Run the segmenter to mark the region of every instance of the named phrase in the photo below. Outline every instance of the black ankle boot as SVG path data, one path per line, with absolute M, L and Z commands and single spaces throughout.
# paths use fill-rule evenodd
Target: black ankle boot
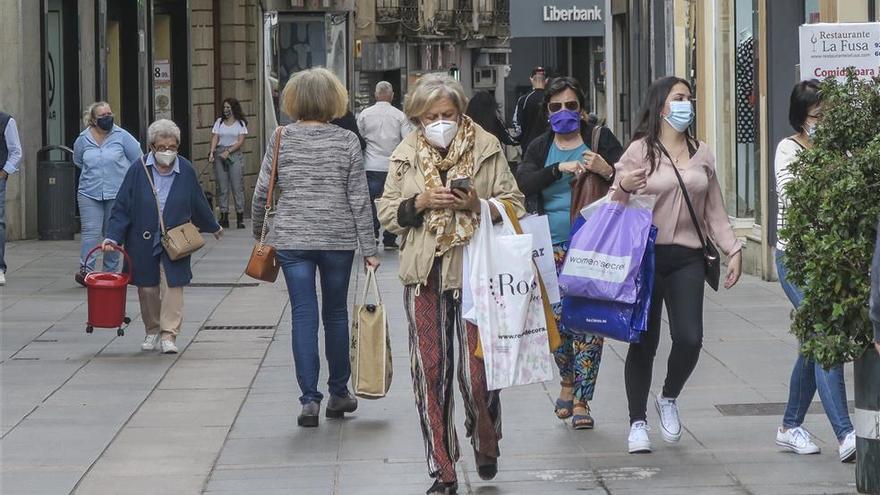
M 237 228 L 240 229 L 246 228 L 243 219 L 243 213 L 241 212 L 236 213 L 237 219 Z
M 229 217 L 228 213 L 221 213 L 219 223 L 222 228 L 228 229 L 229 227 Z
M 458 484 L 457 481 L 449 482 L 443 482 L 438 479 L 434 483 L 428 490 L 425 495 L 439 494 L 446 495 L 456 495 L 457 493 Z

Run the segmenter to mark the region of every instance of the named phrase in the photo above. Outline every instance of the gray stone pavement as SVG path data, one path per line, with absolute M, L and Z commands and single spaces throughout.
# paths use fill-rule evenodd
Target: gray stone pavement
M 135 320 L 123 338 L 110 329 L 85 335 L 86 292 L 71 280 L 79 252 L 75 242 L 19 242 L 8 245 L 8 284 L 0 293 L 0 494 L 38 494 L 419 494 L 429 486 L 409 376 L 407 341 L 394 253 L 384 253 L 380 281 L 391 318 L 395 378 L 387 399 L 361 402 L 358 412 L 343 420 L 325 420 L 315 430 L 296 427 L 298 404 L 290 347 L 290 313 L 283 283 L 255 286 L 241 272 L 252 245 L 245 231 L 231 231 L 222 242 L 210 241 L 194 262 L 196 285 L 185 290 L 185 326 L 179 341 L 182 354 L 171 356 L 139 352 L 143 331 L 134 289 L 128 292 L 128 313 Z M 699 366 L 679 400 L 685 431 L 680 445 L 664 445 L 658 430 L 653 431 L 654 454 L 633 456 L 625 453 L 628 425 L 622 375 L 626 346 L 616 342 L 607 344 L 593 407 L 597 429 L 575 432 L 551 413 L 556 383 L 516 388 L 502 392 L 504 431 L 499 473 L 495 481 L 483 482 L 476 475 L 458 407 L 463 458 L 458 466 L 462 494 L 785 494 L 854 493 L 853 466 L 837 462 L 834 435 L 820 408 L 814 408 L 805 425 L 823 450 L 820 455 L 802 457 L 780 452 L 773 443 L 797 346 L 787 331 L 789 307 L 777 285 L 746 277 L 733 291 L 707 295 L 705 345 Z M 670 339 L 664 337 L 656 366 L 654 392 L 662 381 Z M 656 412 L 649 410 L 649 421 L 656 424 Z

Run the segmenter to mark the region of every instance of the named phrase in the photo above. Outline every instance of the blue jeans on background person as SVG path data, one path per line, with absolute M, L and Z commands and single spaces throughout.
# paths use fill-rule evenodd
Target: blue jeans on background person
M 805 357 L 799 352 L 791 375 L 788 401 L 783 418 L 783 428 L 793 428 L 801 426 L 815 394 L 818 391 L 823 407 L 831 424 L 838 441 L 842 441 L 853 429 L 848 409 L 843 365 L 839 364 L 827 370 L 813 360 Z M 779 279 L 783 289 L 795 308 L 799 307 L 804 297 L 802 290 L 787 279 L 787 270 L 782 260 L 783 252 L 776 250 L 776 263 Z
M 321 315 L 325 337 L 325 354 L 329 368 L 329 391 L 333 396 L 342 397 L 348 396 L 347 384 L 350 377 L 349 338 L 349 323 L 347 303 L 349 283 L 354 256 L 354 251 L 298 250 L 278 250 L 276 256 L 284 275 L 291 303 L 292 321 L 292 347 L 297 380 L 302 393 L 299 399 L 302 404 L 321 401 L 324 397 L 318 390 L 320 366 L 318 338 L 319 320 L 316 284 L 316 272 L 320 273 L 322 301 Z
M 370 198 L 370 202 L 373 216 L 374 236 L 378 239 L 380 227 L 375 204 L 375 200 L 381 197 L 384 191 L 384 187 L 388 174 L 387 172 L 367 171 L 366 174 Z M 396 243 L 396 235 L 387 231 L 383 231 L 383 245 L 391 245 Z
M 7 180 L 0 180 L 0 272 L 6 272 L 7 266 L 5 260 L 6 227 L 5 213 L 6 191 Z
M 95 261 L 100 253 L 96 253 L 89 260 L 85 259 L 89 252 L 104 241 L 115 200 L 96 200 L 79 193 L 78 198 L 81 226 L 81 249 L 80 264 L 88 272 L 94 271 Z M 116 251 L 104 254 L 103 267 L 105 272 L 115 272 L 119 270 L 119 255 Z

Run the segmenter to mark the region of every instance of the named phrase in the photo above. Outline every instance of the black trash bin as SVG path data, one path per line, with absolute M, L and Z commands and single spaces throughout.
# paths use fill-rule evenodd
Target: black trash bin
M 76 167 L 72 161 L 73 152 L 70 148 L 59 145 L 50 145 L 42 148 L 37 152 L 37 163 L 38 225 L 39 239 L 44 240 L 72 240 L 76 231 Z M 67 160 L 51 160 L 47 157 L 52 150 L 62 150 L 67 156 Z

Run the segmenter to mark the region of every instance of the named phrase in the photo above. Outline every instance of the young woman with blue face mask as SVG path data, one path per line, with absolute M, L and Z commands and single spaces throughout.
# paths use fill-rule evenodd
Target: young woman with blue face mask
M 625 367 L 625 379 L 631 426 L 628 449 L 631 454 L 651 452 L 647 421 L 647 405 L 651 384 L 653 363 L 660 337 L 662 311 L 665 302 L 672 341 L 665 382 L 655 401 L 664 441 L 677 444 L 682 434 L 676 401 L 698 361 L 703 337 L 702 307 L 705 271 L 701 239 L 690 215 L 676 173 L 680 173 L 700 224 L 700 228 L 729 259 L 724 285 L 728 289 L 735 285 L 741 275 L 741 246 L 730 224 L 715 171 L 715 158 L 710 148 L 687 133 L 694 116 L 691 86 L 684 80 L 668 76 L 652 84 L 641 112 L 634 139 L 618 163 L 612 199 L 626 203 L 634 193 L 656 196 L 653 220 L 658 229 L 655 278 L 647 331 L 639 342 L 629 346 Z
M 623 148 L 610 129 L 603 127 L 597 129 L 582 118 L 585 114 L 585 97 L 580 85 L 574 78 L 560 77 L 551 81 L 545 92 L 545 107 L 549 116 L 550 130 L 534 139 L 517 171 L 518 186 L 525 196 L 528 212 L 548 215 L 557 269 L 561 269 L 568 247 L 572 213 L 580 210 L 585 204 L 574 204 L 585 197 L 572 193 L 572 180 L 584 174 L 595 174 L 591 191 L 596 197 L 586 199 L 585 203 L 605 195 L 614 177 L 614 165 L 623 153 Z M 555 414 L 561 419 L 570 418 L 574 429 L 589 429 L 595 426 L 588 404 L 592 399 L 601 358 L 603 342 L 601 337 L 568 335 L 560 325 L 563 342 L 554 354 L 561 378 L 561 390 L 555 405 Z M 594 128 L 598 134 L 597 150 L 590 149 Z M 561 304 L 554 307 L 558 320 L 561 310 Z
M 821 450 L 812 440 L 809 432 L 801 427 L 807 411 L 817 391 L 838 443 L 839 458 L 842 463 L 854 460 L 856 453 L 856 445 L 854 429 L 848 410 L 843 364 L 839 364 L 827 370 L 799 352 L 790 377 L 789 396 L 781 426 L 776 432 L 776 445 L 798 454 L 818 454 Z M 788 201 L 784 187 L 793 177 L 788 166 L 794 162 L 801 151 L 811 148 L 815 127 L 821 116 L 821 105 L 818 80 L 799 81 L 794 87 L 790 99 L 789 123 L 797 133 L 780 141 L 777 147 L 774 164 L 778 202 L 777 227 L 783 228 Z M 778 239 L 776 249 L 776 262 L 778 277 L 784 291 L 795 308 L 799 307 L 803 298 L 802 290 L 787 280 L 787 270 L 784 262 L 785 242 Z

